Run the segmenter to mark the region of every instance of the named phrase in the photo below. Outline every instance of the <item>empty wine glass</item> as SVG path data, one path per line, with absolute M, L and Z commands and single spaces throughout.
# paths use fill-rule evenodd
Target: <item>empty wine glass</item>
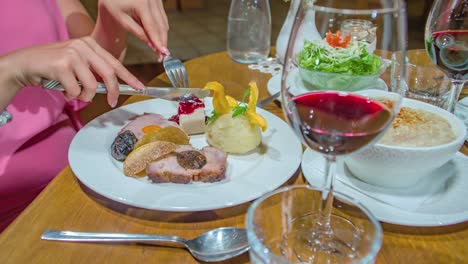
M 301 251 L 300 259 L 313 261 L 316 252 L 325 252 L 330 255 L 339 254 L 352 254 L 353 248 L 347 248 L 333 232 L 331 217 L 333 201 L 333 185 L 335 174 L 336 159 L 353 152 L 357 151 L 379 139 L 393 121 L 405 92 L 405 65 L 407 34 L 405 6 L 403 0 L 383 0 L 371 3 L 363 0 L 333 1 L 320 0 L 304 0 L 299 6 L 288 45 L 282 77 L 282 106 L 287 120 L 308 147 L 324 155 L 326 162 L 324 181 L 321 187 L 322 193 L 322 205 L 315 230 L 310 230 L 308 242 L 309 251 Z M 299 28 L 303 27 L 305 13 L 311 10 L 315 11 L 315 25 L 322 39 L 302 41 Z M 340 33 L 341 28 L 347 28 L 349 33 Z M 296 52 L 297 44 L 303 47 Z M 320 183 L 310 183 L 316 185 Z
M 425 34 L 426 49 L 434 64 L 438 66 L 451 80 L 452 85 L 449 97 L 445 109 L 453 113 L 460 94 L 468 77 L 468 29 L 466 28 L 468 23 L 468 0 L 436 0 L 433 4 L 426 23 Z

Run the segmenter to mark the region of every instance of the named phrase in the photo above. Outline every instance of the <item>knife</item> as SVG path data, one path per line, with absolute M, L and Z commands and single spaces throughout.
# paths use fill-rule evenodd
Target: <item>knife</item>
M 187 94 L 192 94 L 200 98 L 204 98 L 210 95 L 210 91 L 199 88 L 183 88 L 161 87 L 146 87 L 141 90 L 137 90 L 127 85 L 119 84 L 119 93 L 122 95 L 137 95 L 146 96 L 164 99 L 177 101 L 183 96 Z M 44 80 L 40 82 L 45 89 L 52 90 L 65 91 L 65 89 L 61 86 L 60 82 L 53 80 Z M 98 86 L 95 93 L 103 94 L 107 93 L 106 85 L 104 83 L 98 82 Z M 80 82 L 77 83 L 81 86 Z

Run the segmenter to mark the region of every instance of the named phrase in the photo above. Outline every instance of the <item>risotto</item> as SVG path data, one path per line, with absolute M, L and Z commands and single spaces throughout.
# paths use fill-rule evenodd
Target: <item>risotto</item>
M 402 107 L 399 113 L 392 124 L 379 143 L 387 145 L 391 145 L 409 147 L 420 147 L 441 145 L 453 141 L 456 137 L 449 122 L 440 116 L 423 110 L 418 110 L 407 107 Z

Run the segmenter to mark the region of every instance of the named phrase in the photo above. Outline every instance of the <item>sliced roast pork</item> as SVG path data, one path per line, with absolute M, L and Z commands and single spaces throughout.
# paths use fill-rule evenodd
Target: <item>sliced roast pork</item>
M 123 132 L 128 130 L 132 132 L 138 140 L 142 138 L 145 134 L 142 129 L 145 127 L 152 125 L 158 126 L 162 128 L 165 127 L 169 126 L 173 126 L 178 128 L 182 128 L 175 122 L 171 121 L 169 121 L 159 114 L 152 114 L 146 113 L 142 115 L 137 117 L 129 123 L 124 127 L 122 129 L 120 133 L 124 133 Z
M 146 113 L 142 115 L 137 117 L 126 125 L 122 129 L 114 140 L 111 146 L 111 154 L 116 160 L 123 161 L 127 156 L 133 149 L 137 141 L 142 138 L 146 134 L 143 132 L 143 128 L 149 126 L 158 126 L 162 128 L 169 126 L 180 127 L 176 122 L 169 121 L 159 114 L 150 114 Z
M 173 153 L 152 163 L 147 167 L 146 172 L 149 178 L 153 181 L 157 183 L 171 182 L 176 183 L 189 183 L 193 181 L 212 182 L 219 181 L 225 178 L 227 155 L 220 150 L 213 147 L 206 147 L 201 150 L 198 150 L 188 145 L 180 147 Z

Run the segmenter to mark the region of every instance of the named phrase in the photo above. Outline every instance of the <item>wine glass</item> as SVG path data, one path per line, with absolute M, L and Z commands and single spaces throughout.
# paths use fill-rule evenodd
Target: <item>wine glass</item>
M 455 105 L 462 90 L 465 82 L 468 77 L 467 73 L 468 67 L 468 7 L 468 0 L 436 0 L 433 4 L 426 23 L 425 34 L 426 50 L 435 65 L 447 75 L 451 80 L 452 85 L 445 109 L 450 112 L 454 112 Z
M 325 158 L 325 169 L 324 182 L 321 187 L 322 195 L 322 203 L 317 225 L 318 229 L 310 232 L 308 242 L 309 250 L 303 251 L 312 256 L 301 256 L 300 259 L 313 259 L 313 252 L 322 251 L 333 254 L 347 250 L 333 233 L 331 215 L 333 204 L 333 185 L 337 160 L 350 153 L 357 151 L 379 139 L 390 125 L 399 109 L 405 90 L 405 66 L 407 31 L 405 6 L 402 0 L 384 0 L 371 2 L 364 0 L 333 1 L 325 0 L 304 0 L 299 6 L 290 37 L 282 77 L 282 108 L 288 122 L 309 148 L 322 154 Z M 307 12 L 315 12 L 315 26 L 322 39 L 302 41 L 301 30 L 304 26 L 304 18 Z

